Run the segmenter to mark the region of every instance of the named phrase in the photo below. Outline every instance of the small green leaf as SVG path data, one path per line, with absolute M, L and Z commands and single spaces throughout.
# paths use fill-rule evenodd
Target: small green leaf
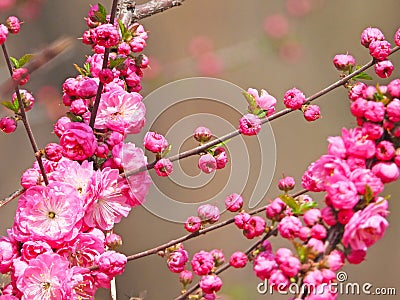
M 89 63 L 85 63 L 83 66 L 86 73 L 86 77 L 87 76 L 91 75 L 90 65 Z
M 279 195 L 279 198 L 287 205 L 293 210 L 293 213 L 298 212 L 300 207 L 296 200 L 292 197 L 288 195 Z
M 304 263 L 307 261 L 308 253 L 308 248 L 306 246 L 296 242 L 293 242 L 294 245 L 296 249 L 296 251 L 298 255 L 301 262 Z
M 356 75 L 353 77 L 352 78 L 353 80 L 357 79 L 368 80 L 372 80 L 372 77 L 366 73 L 364 72 L 359 73 L 361 74 Z
M 111 70 L 113 68 L 118 68 L 120 66 L 126 61 L 127 57 L 118 57 L 114 59 L 110 59 L 110 66 Z
M 19 105 L 18 98 L 16 97 L 13 103 L 13 105 L 15 108 L 16 112 L 20 111 L 19 110 Z
M 96 13 L 95 11 L 95 16 L 98 21 L 102 23 L 107 23 L 106 15 L 107 15 L 105 7 L 99 3 L 98 2 L 98 7 L 99 9 Z
M 172 146 L 170 143 L 167 148 L 161 153 L 161 158 L 166 157 L 171 150 Z
M 86 70 L 80 67 L 76 64 L 73 64 L 74 67 L 81 75 L 86 76 L 87 76 L 86 71 Z
M 243 92 L 242 94 L 243 94 L 245 98 L 249 105 L 249 112 L 255 114 L 257 114 L 253 112 L 258 108 L 259 110 L 259 108 L 254 97 L 254 96 L 247 92 Z
M 32 59 L 34 55 L 32 54 L 26 54 L 20 58 L 18 62 L 19 64 L 19 68 L 21 68 L 23 66 Z
M 316 207 L 317 205 L 317 203 L 315 202 L 308 202 L 301 204 L 299 209 L 299 213 L 302 214 L 303 214 L 307 211 L 311 209 Z
M 78 116 L 70 112 L 67 112 L 66 114 L 69 119 L 73 122 L 82 122 L 83 120 L 81 116 Z
M 132 34 L 126 27 L 121 20 L 118 20 L 119 27 L 121 32 L 121 36 L 123 41 L 127 41 L 131 40 L 132 36 Z
M 18 113 L 18 108 L 15 107 L 14 104 L 8 101 L 3 101 L 5 102 L 1 102 L 2 105 L 7 108 L 11 110 L 15 113 Z
M 14 66 L 15 68 L 19 68 L 20 66 L 19 65 L 19 61 L 15 58 L 11 56 L 10 55 L 10 60 Z
M 367 204 L 369 204 L 374 198 L 373 192 L 371 188 L 367 185 L 365 185 L 365 192 L 364 197 Z

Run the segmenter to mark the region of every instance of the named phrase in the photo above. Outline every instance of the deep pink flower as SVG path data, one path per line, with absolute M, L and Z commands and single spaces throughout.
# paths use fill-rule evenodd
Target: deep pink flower
M 23 261 L 28 262 L 32 259 L 36 258 L 36 257 L 41 254 L 48 253 L 50 254 L 54 252 L 53 251 L 51 247 L 48 243 L 38 240 L 40 241 L 26 241 L 22 246 L 21 253 L 21 257 Z
M 63 148 L 58 144 L 54 143 L 50 143 L 46 145 L 45 150 L 45 154 L 46 158 L 52 161 L 54 161 L 56 162 L 60 160 L 63 156 L 62 157 L 63 152 Z
M 387 91 L 394 97 L 399 98 L 400 96 L 400 79 L 393 79 L 387 86 Z
M 320 108 L 318 105 L 308 105 L 306 109 L 304 111 L 304 117 L 307 121 L 311 122 L 316 120 L 320 118 L 321 117 Z
M 27 84 L 30 78 L 30 75 L 28 69 L 24 68 L 18 68 L 13 70 L 12 78 L 15 83 L 22 86 L 23 85 Z
M 299 231 L 302 226 L 301 222 L 297 217 L 293 216 L 285 216 L 281 221 L 278 226 L 278 230 L 280 235 L 284 238 L 290 239 L 294 239 L 298 235 Z
M 273 269 L 270 275 L 269 282 L 273 288 L 274 290 L 285 291 L 289 286 L 290 285 L 289 278 L 283 274 L 283 272 L 279 269 Z
M 186 250 L 182 249 L 177 249 L 179 250 L 174 251 L 168 256 L 167 263 L 168 267 L 171 272 L 178 273 L 182 272 L 185 268 L 186 264 L 188 260 L 188 253 Z
M 344 225 L 347 224 L 354 214 L 354 211 L 351 209 L 341 209 L 343 210 L 339 210 L 337 214 L 337 218 L 338 222 Z
M 4 117 L 0 119 L 0 130 L 4 132 L 5 133 L 11 133 L 15 131 L 17 127 L 17 123 L 15 118 L 11 117 Z
M 311 237 L 314 238 L 321 240 L 325 239 L 326 235 L 327 235 L 327 231 L 325 227 L 326 226 L 324 226 L 320 224 L 315 224 L 311 229 Z
M 346 256 L 347 259 L 350 264 L 359 264 L 365 260 L 366 254 L 366 250 L 360 249 L 358 250 L 351 250 L 350 253 L 347 253 Z
M 4 24 L 0 24 L 0 45 L 4 43 L 6 40 L 9 32 L 7 27 Z
M 357 190 L 360 195 L 365 195 L 366 191 L 366 186 L 367 186 L 371 189 L 373 196 L 375 196 L 382 192 L 384 188 L 382 181 L 369 169 L 363 168 L 358 168 L 351 172 L 350 179 L 355 185 Z
M 201 126 L 197 128 L 196 128 L 194 132 L 194 136 L 195 140 L 201 143 L 203 143 L 207 142 L 211 139 L 212 135 L 211 130 L 205 127 Z
M 240 212 L 239 214 L 235 215 L 234 220 L 235 225 L 240 229 L 243 229 L 246 223 L 250 220 L 251 216 L 248 213 L 244 212 Z
M 120 89 L 116 89 L 102 94 L 98 112 L 95 123 L 95 127 L 99 129 L 108 129 L 127 134 L 132 134 L 139 133 L 145 122 L 145 107 L 142 101 L 142 96 L 139 94 L 134 92 L 130 93 Z M 87 116 L 88 120 L 91 116 Z
M 95 43 L 99 45 L 104 47 L 109 48 L 116 45 L 119 42 L 120 38 L 119 30 L 113 25 L 111 24 L 103 24 L 97 27 L 96 27 L 92 33 L 92 38 L 94 42 Z
M 394 69 L 394 67 L 391 61 L 389 60 L 383 60 L 385 61 L 381 61 L 376 64 L 375 63 L 374 69 L 376 74 L 381 78 L 386 78 L 390 77 Z
M 364 91 L 366 88 L 367 87 L 365 83 L 359 82 L 358 82 L 354 84 L 349 91 L 348 96 L 350 100 L 354 101 L 358 99 L 358 98 L 362 98 Z
M 227 209 L 228 210 L 232 212 L 236 212 L 240 210 L 242 208 L 243 204 L 243 198 L 238 194 L 234 193 L 229 195 L 225 198 L 225 206 Z
M 295 185 L 295 181 L 293 177 L 288 176 L 279 180 L 278 184 L 278 188 L 283 191 L 287 192 L 293 189 Z
M 377 59 L 383 61 L 381 60 L 385 60 L 390 53 L 391 51 L 391 45 L 388 41 L 382 40 L 384 41 L 372 41 L 369 46 L 370 55 Z
M 200 276 L 209 274 L 209 273 L 215 265 L 213 256 L 208 252 L 201 250 L 201 251 L 195 254 L 194 255 L 191 261 L 191 263 L 192 269 L 194 273 Z
M 112 250 L 110 251 L 106 251 L 99 256 L 97 256 L 95 260 L 95 264 L 99 266 L 99 270 L 104 273 L 111 277 L 122 274 L 124 271 L 127 261 L 127 260 L 126 256 L 121 253 L 116 252 Z
M 277 264 L 274 258 L 274 255 L 270 252 L 260 252 L 262 253 L 258 254 L 254 260 L 253 265 L 253 270 L 258 278 L 262 280 L 269 279 L 271 275 L 272 271 L 276 270 L 277 266 Z
M 361 44 L 367 48 L 368 48 L 371 42 L 374 41 L 381 41 L 385 39 L 385 38 L 382 32 L 377 28 L 373 28 L 369 27 L 364 30 L 361 35 Z
M 392 182 L 398 179 L 400 175 L 399 169 L 397 165 L 393 162 L 379 162 L 372 167 L 372 171 L 377 177 L 381 179 L 383 183 L 387 183 Z
M 362 98 L 358 98 L 352 102 L 350 106 L 350 110 L 353 115 L 357 117 L 363 117 L 364 115 L 364 114 L 367 110 L 368 101 L 366 99 Z
M 285 106 L 290 109 L 295 110 L 300 109 L 301 107 L 306 101 L 305 95 L 298 89 L 296 88 L 292 88 L 285 93 L 283 101 Z
M 379 240 L 384 234 L 389 224 L 386 218 L 388 211 L 388 202 L 378 197 L 378 201 L 369 205 L 362 210 L 356 212 L 350 220 L 345 226 L 342 242 L 346 247 L 349 246 L 354 250 L 365 250 Z
M 216 170 L 217 168 L 217 163 L 215 158 L 209 153 L 202 155 L 199 157 L 198 166 L 201 171 L 207 174 L 209 174 Z
M 258 134 L 260 132 L 262 123 L 260 119 L 261 118 L 259 118 L 253 114 L 246 114 L 240 119 L 239 124 L 239 132 L 244 135 L 250 136 Z
M 54 253 L 44 253 L 29 261 L 29 264 L 23 272 L 17 281 L 17 287 L 22 294 L 22 299 L 49 299 L 53 300 L 58 299 L 69 299 L 71 291 L 70 280 L 72 276 L 72 271 L 68 268 L 69 262 L 63 257 Z
M 400 122 L 400 100 L 396 98 L 394 98 L 386 107 L 386 109 L 387 115 L 390 121 L 395 122 Z
M 258 216 L 252 216 L 248 221 L 248 222 L 244 224 L 243 229 L 243 233 L 247 239 L 252 239 L 255 237 L 259 236 L 265 232 L 266 223 L 264 219 Z
M 295 277 L 298 273 L 299 272 L 301 267 L 301 263 L 299 259 L 297 257 L 293 256 L 289 256 L 279 264 L 279 270 L 281 270 L 283 274 L 289 277 Z
M 167 176 L 171 174 L 173 170 L 173 165 L 171 161 L 167 158 L 163 158 L 159 160 L 158 160 L 154 167 L 155 170 L 158 176 L 166 177 Z
M 148 132 L 145 134 L 144 141 L 144 147 L 148 150 L 154 153 L 158 153 L 162 152 L 168 147 L 168 143 L 165 137 L 162 135 L 155 132 Z
M 373 140 L 368 140 L 365 131 L 361 128 L 356 128 L 350 129 L 342 128 L 342 137 L 348 154 L 363 158 L 372 158 L 375 154 L 375 144 Z
M 310 209 L 304 213 L 303 218 L 304 221 L 307 226 L 313 226 L 320 221 L 321 217 L 321 212 L 319 209 L 313 208 L 315 209 Z
M 60 145 L 63 149 L 64 156 L 69 158 L 73 160 L 83 160 L 93 155 L 97 148 L 97 142 L 92 130 L 90 126 L 89 126 L 84 123 L 74 122 L 69 123 L 65 124 L 65 130 L 62 134 L 60 138 Z
M 200 219 L 204 222 L 207 222 L 211 224 L 216 222 L 218 221 L 220 216 L 220 212 L 217 206 L 209 204 L 203 204 L 205 205 L 200 205 L 197 210 L 198 215 Z
M 395 154 L 395 149 L 393 143 L 389 141 L 382 141 L 378 143 L 376 147 L 376 158 L 380 160 L 387 161 L 392 160 Z
M 381 125 L 375 123 L 369 122 L 364 122 L 362 126 L 363 129 L 368 139 L 372 140 L 376 140 L 382 137 L 384 130 Z
M 266 208 L 266 214 L 267 218 L 272 219 L 270 220 L 275 220 L 279 221 L 283 216 L 281 216 L 282 212 L 286 209 L 286 204 L 279 198 L 275 198 Z
M 214 157 L 216 161 L 217 169 L 223 169 L 226 165 L 228 161 L 228 160 L 225 148 L 222 147 L 218 147 L 214 149 Z
M 69 241 L 76 237 L 82 225 L 82 218 L 84 213 L 81 200 L 78 196 L 74 187 L 68 184 L 59 182 L 53 182 L 46 186 L 35 186 L 30 188 L 23 194 L 19 200 L 13 229 L 17 240 L 23 242 L 32 239 L 41 240 L 47 242 L 50 246 L 55 247 L 64 242 Z
M 231 256 L 229 262 L 229 264 L 235 268 L 242 268 L 246 266 L 248 259 L 247 255 L 244 253 L 240 251 L 235 251 Z
M 325 206 L 321 211 L 321 215 L 323 220 L 328 226 L 332 226 L 336 224 L 337 222 L 334 212 L 332 208 L 328 206 Z
M 100 82 L 104 84 L 107 84 L 113 81 L 114 79 L 114 75 L 112 71 L 113 70 L 107 69 L 102 69 L 98 74 Z
M 355 184 L 346 178 L 342 178 L 338 177 L 339 178 L 332 178 L 332 182 L 326 186 L 326 190 L 329 197 L 331 201 L 332 206 L 337 209 L 351 209 L 357 204 L 359 200 L 359 196 Z
M 191 216 L 189 217 L 188 217 L 184 225 L 185 229 L 189 232 L 195 232 L 199 230 L 201 226 L 201 220 L 199 217 L 195 216 Z
M 336 54 L 333 60 L 334 65 L 338 71 L 347 71 L 351 68 L 349 67 L 354 67 L 356 63 L 354 58 L 352 55 L 346 54 L 338 54 L 337 56 Z
M 368 101 L 365 113 L 364 112 L 364 117 L 368 120 L 374 122 L 379 122 L 383 121 L 385 114 L 385 105 L 381 102 Z
M 221 289 L 222 285 L 222 281 L 217 275 L 211 274 L 213 275 L 207 275 L 202 277 L 199 284 L 203 292 L 207 294 L 212 294 L 219 291 Z
M 274 97 L 268 94 L 268 92 L 263 89 L 262 88 L 260 96 L 258 92 L 256 89 L 250 88 L 246 92 L 253 96 L 257 104 L 262 110 L 266 111 L 266 115 L 267 117 L 271 115 L 275 112 L 275 108 L 277 101 Z

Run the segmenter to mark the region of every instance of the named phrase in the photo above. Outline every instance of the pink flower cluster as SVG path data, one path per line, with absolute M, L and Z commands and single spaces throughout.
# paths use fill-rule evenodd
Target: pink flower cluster
M 130 28 L 108 23 L 109 16 L 103 15 L 99 5 L 91 6 L 87 21 L 90 28 L 84 35 L 83 42 L 91 45 L 95 53 L 89 57 L 82 68 L 76 67 L 81 74 L 74 78 L 68 78 L 63 85 L 63 103 L 70 108 L 67 117 L 60 118 L 54 126 L 54 132 L 59 139 L 59 143 L 51 143 L 45 146 L 43 162 L 48 182 L 47 185 L 37 162 L 23 173 L 20 183 L 25 190 L 19 200 L 13 226 L 8 231 L 8 235 L 0 238 L 0 273 L 11 273 L 11 280 L 1 292 L 6 295 L 20 299 L 92 299 L 98 287 L 109 288 L 111 279 L 123 272 L 128 258 L 113 250 L 123 242 L 118 235 L 108 233 L 123 217 L 127 217 L 132 208 L 144 202 L 150 185 L 150 177 L 144 172 L 125 178 L 122 171 L 136 169 L 147 164 L 147 160 L 142 149 L 124 141 L 127 135 L 139 133 L 144 125 L 146 111 L 140 94 L 142 71 L 148 64 L 148 58 L 140 53 L 146 44 L 147 34 L 141 25 L 135 24 Z M 88 126 L 99 84 L 102 83 L 101 98 L 94 127 Z M 17 19 L 10 19 L 7 27 L 0 25 L 0 39 L 7 36 L 7 30 L 15 34 L 19 29 Z M 12 132 L 16 126 L 16 119 L 7 117 L 0 120 L 0 128 L 5 132 Z M 20 93 L 26 110 L 32 109 L 34 98 L 29 92 L 22 89 Z M 165 143 L 158 143 L 154 139 L 146 144 L 154 150 L 162 151 Z M 105 47 L 111 50 L 106 69 L 102 69 Z

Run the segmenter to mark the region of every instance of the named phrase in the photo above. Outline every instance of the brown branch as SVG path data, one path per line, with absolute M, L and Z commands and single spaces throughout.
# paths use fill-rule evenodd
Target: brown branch
M 10 202 L 14 199 L 18 197 L 22 194 L 24 193 L 25 189 L 22 188 L 14 192 L 7 197 L 1 200 L 0 203 L 0 208 L 4 206 Z
M 155 14 L 160 13 L 168 9 L 182 5 L 185 0 L 152 0 L 146 3 L 140 5 L 136 5 L 134 1 L 130 0 L 121 0 L 118 6 L 117 13 L 118 18 L 128 27 L 132 24 L 139 20 L 149 17 Z

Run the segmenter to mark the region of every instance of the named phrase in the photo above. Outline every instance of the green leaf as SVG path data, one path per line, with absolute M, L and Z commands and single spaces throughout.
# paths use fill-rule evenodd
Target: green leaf
M 14 66 L 15 68 L 19 68 L 20 66 L 19 65 L 19 61 L 15 58 L 11 56 L 10 55 L 10 60 Z
M 15 107 L 14 104 L 8 101 L 3 101 L 5 102 L 1 102 L 2 105 L 7 108 L 11 110 L 15 113 L 18 113 L 18 108 Z
M 13 103 L 14 108 L 15 106 L 15 111 L 18 112 L 19 110 L 19 105 L 18 98 L 16 97 Z
M 359 73 L 361 74 L 356 75 L 353 77 L 352 78 L 353 80 L 357 79 L 368 80 L 372 80 L 372 77 L 366 73 L 364 72 Z
M 279 195 L 279 198 L 287 205 L 293 210 L 293 213 L 298 212 L 300 207 L 296 200 L 292 197 L 288 195 Z
M 21 68 L 23 66 L 32 59 L 34 55 L 32 54 L 26 54 L 20 58 L 18 62 L 19 64 L 19 68 Z
M 121 32 L 121 36 L 123 41 L 128 41 L 132 38 L 132 34 L 126 27 L 121 20 L 118 20 L 119 27 Z
M 86 73 L 86 77 L 87 76 L 91 75 L 90 65 L 89 63 L 85 63 L 83 66 Z
M 105 7 L 99 3 L 98 2 L 98 7 L 99 9 L 96 13 L 95 11 L 95 16 L 98 21 L 102 23 L 107 23 L 106 15 L 107 15 Z
M 243 94 L 245 98 L 249 105 L 249 112 L 255 114 L 257 114 L 253 111 L 258 108 L 258 106 L 254 97 L 254 96 L 247 92 L 243 92 L 242 94 Z
M 373 192 L 371 188 L 367 185 L 365 185 L 365 193 L 364 195 L 366 203 L 369 204 L 374 198 Z
M 73 122 L 82 122 L 83 120 L 81 116 L 78 116 L 70 112 L 67 112 L 66 114 L 69 119 Z
M 307 261 L 308 253 L 309 252 L 307 247 L 306 246 L 301 244 L 297 242 L 293 242 L 294 245 L 296 249 L 296 251 L 298 255 L 301 262 L 304 263 Z
M 86 71 L 85 69 L 80 67 L 76 64 L 73 64 L 74 67 L 81 75 L 86 76 L 87 76 Z
M 161 153 L 161 158 L 166 157 L 169 152 L 171 151 L 172 146 L 170 143 L 167 148 Z
M 299 209 L 299 213 L 302 214 L 303 214 L 307 211 L 311 209 L 316 207 L 317 205 L 317 203 L 315 202 L 308 202 L 301 204 Z
M 126 61 L 127 57 L 118 57 L 114 59 L 110 59 L 110 66 L 111 70 L 113 68 L 118 68 L 120 66 Z

